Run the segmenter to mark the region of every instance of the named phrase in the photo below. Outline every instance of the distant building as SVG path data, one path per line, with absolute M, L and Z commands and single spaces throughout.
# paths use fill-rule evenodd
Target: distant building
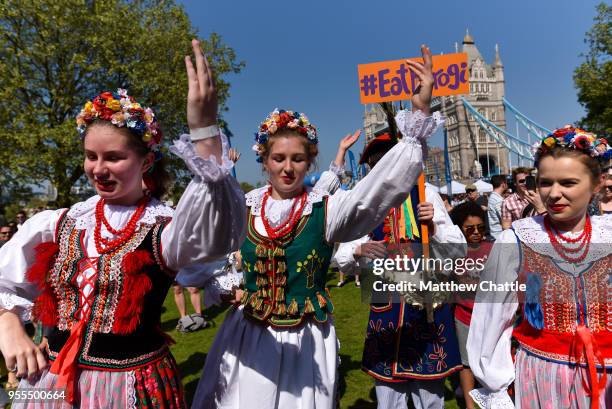
M 446 183 L 445 178 L 445 172 L 444 149 L 437 147 L 433 147 L 429 149 L 427 158 L 425 164 L 425 169 L 426 181 L 437 186 L 442 185 Z
M 447 131 L 449 158 L 452 178 L 458 180 L 470 180 L 481 177 L 487 177 L 497 173 L 508 173 L 508 150 L 493 140 L 486 133 L 467 112 L 459 97 L 452 96 L 443 98 L 442 105 L 442 110 L 447 117 L 446 127 Z M 505 93 L 504 69 L 501 60 L 498 46 L 495 47 L 495 59 L 492 65 L 487 64 L 476 46 L 472 36 L 467 31 L 463 41 L 462 51 L 468 54 L 469 79 L 470 83 L 470 94 L 465 96 L 469 103 L 476 108 L 481 115 L 500 128 L 505 129 L 506 124 L 503 100 Z

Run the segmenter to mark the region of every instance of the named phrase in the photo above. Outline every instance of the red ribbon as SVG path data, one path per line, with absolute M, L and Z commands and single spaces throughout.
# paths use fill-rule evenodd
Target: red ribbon
M 81 320 L 71 328 L 70 336 L 53 363 L 50 369 L 51 373 L 58 375 L 58 381 L 56 386 L 59 388 L 66 388 L 66 396 L 65 400 L 72 404 L 74 403 L 75 393 L 77 382 L 77 358 L 81 349 L 83 338 L 84 329 L 86 328 L 86 320 Z
M 583 384 L 585 388 L 587 395 L 591 397 L 591 409 L 599 409 L 599 399 L 600 391 L 606 387 L 607 378 L 604 372 L 598 380 L 597 375 L 596 358 L 604 368 L 605 362 L 591 331 L 583 325 L 579 325 L 576 330 L 574 341 L 572 348 L 572 353 L 579 365 L 583 352 L 586 356 L 588 373 L 588 384 L 583 378 Z

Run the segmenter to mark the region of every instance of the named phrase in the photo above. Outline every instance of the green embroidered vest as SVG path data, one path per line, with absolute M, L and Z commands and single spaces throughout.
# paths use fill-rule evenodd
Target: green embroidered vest
M 329 313 L 333 313 L 333 306 L 326 285 L 326 277 L 333 249 L 325 240 L 325 225 L 327 196 L 321 202 L 313 203 L 311 214 L 302 217 L 295 228 L 286 236 L 273 240 L 259 234 L 254 227 L 255 216 L 248 209 L 248 228 L 247 237 L 241 249 L 245 288 L 242 301 L 245 316 L 278 327 L 292 327 L 300 325 L 306 318 L 311 317 L 320 322 L 325 322 Z

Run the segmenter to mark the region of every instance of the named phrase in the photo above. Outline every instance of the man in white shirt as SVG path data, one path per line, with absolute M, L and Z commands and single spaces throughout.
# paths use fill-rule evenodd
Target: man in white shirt
M 490 234 L 493 238 L 497 240 L 502 231 L 502 212 L 503 194 L 508 188 L 507 180 L 505 175 L 495 175 L 491 177 L 491 183 L 493 187 L 493 191 L 489 197 L 487 211 Z

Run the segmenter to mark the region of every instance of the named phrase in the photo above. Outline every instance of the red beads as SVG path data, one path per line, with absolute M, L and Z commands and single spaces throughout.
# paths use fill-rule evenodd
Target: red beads
M 266 203 L 271 194 L 271 186 L 263 195 L 261 215 L 265 230 L 269 238 L 276 239 L 284 236 L 292 231 L 300 219 L 302 215 L 306 202 L 307 196 L 305 189 L 299 197 L 295 197 L 293 203 L 290 214 L 285 222 L 281 223 L 278 227 L 274 228 L 270 226 L 269 222 L 265 214 Z M 299 207 L 297 206 L 299 201 Z
M 592 227 L 590 218 L 587 214 L 584 230 L 578 237 L 574 238 L 567 237 L 561 233 L 551 224 L 548 214 L 544 219 L 544 225 L 554 249 L 564 260 L 571 263 L 582 262 L 585 258 L 589 250 L 592 232 Z M 580 252 L 583 248 L 584 249 L 581 255 L 577 256 L 571 256 L 566 253 L 572 254 Z M 564 243 L 580 244 L 577 246 L 568 247 Z
M 149 197 L 145 196 L 138 201 L 136 209 L 126 225 L 121 230 L 114 229 L 106 219 L 104 213 L 104 205 L 105 201 L 101 197 L 96 206 L 95 215 L 96 223 L 94 233 L 94 240 L 96 248 L 99 254 L 105 254 L 119 248 L 127 242 L 132 236 L 136 230 L 136 224 L 143 214 L 150 199 Z M 101 232 L 102 223 L 109 232 L 116 236 L 114 239 L 107 239 L 102 237 Z

